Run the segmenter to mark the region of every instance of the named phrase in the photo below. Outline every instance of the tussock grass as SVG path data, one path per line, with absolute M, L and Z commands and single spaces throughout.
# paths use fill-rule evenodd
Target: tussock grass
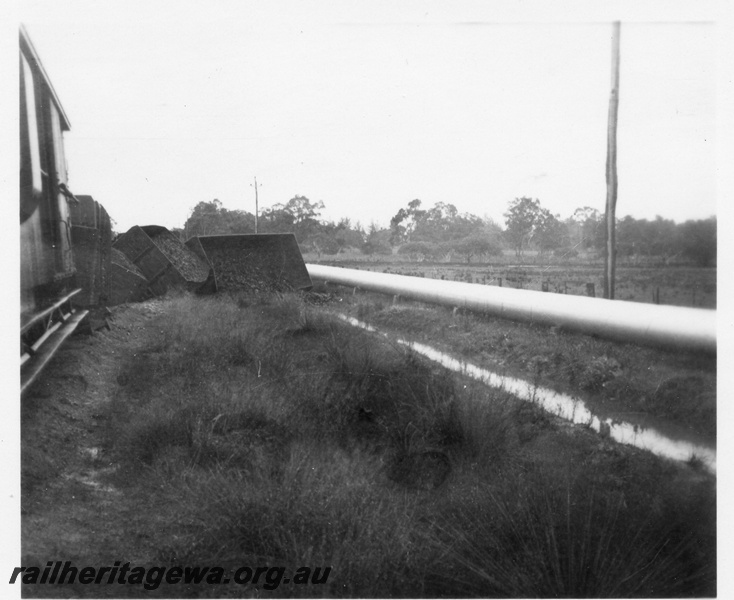
M 697 487 L 684 477 L 675 480 L 656 458 L 607 450 L 590 431 L 564 438 L 548 420 L 504 393 L 460 380 L 426 363 L 410 350 L 346 325 L 288 295 L 266 299 L 233 295 L 215 298 L 178 297 L 169 300 L 165 311 L 152 325 L 159 338 L 121 367 L 127 382 L 112 403 L 107 445 L 123 464 L 120 486 L 140 486 L 171 508 L 165 523 L 176 535 L 161 540 L 156 559 L 164 564 L 216 564 L 233 569 L 246 565 L 332 567 L 327 586 L 280 586 L 274 595 L 366 597 L 466 596 L 707 595 L 715 588 L 713 568 L 715 522 L 713 485 L 706 475 L 694 470 Z M 183 595 L 243 594 L 237 587 L 177 589 Z M 696 518 L 690 507 L 705 507 L 706 519 Z
M 330 447 L 299 443 L 293 445 L 277 478 L 263 468 L 249 473 L 222 471 L 191 473 L 170 491 L 178 496 L 184 493 L 191 501 L 188 507 L 197 507 L 185 516 L 187 522 L 194 520 L 197 524 L 190 538 L 183 543 L 184 560 L 238 566 L 242 564 L 277 564 L 293 570 L 302 565 L 330 566 L 332 570 L 327 589 L 313 588 L 310 593 L 317 596 L 360 596 L 373 590 L 385 593 L 393 586 L 413 586 L 414 581 L 400 581 L 413 566 L 411 556 L 417 554 L 420 537 L 413 528 L 416 500 L 399 493 L 386 493 L 380 486 L 380 460 L 373 456 L 336 450 Z M 294 589 L 289 593 L 309 594 L 309 589 Z
M 475 385 L 463 399 L 453 407 L 456 421 L 455 434 L 459 439 L 458 454 L 472 464 L 486 466 L 501 464 L 512 458 L 512 452 L 519 440 L 519 433 L 517 423 L 514 417 L 517 406 L 510 397 L 497 392 L 490 392 Z
M 668 505 L 654 518 L 629 505 L 623 493 L 601 490 L 584 480 L 565 481 L 560 485 L 537 476 L 523 487 L 514 489 L 512 495 L 499 493 L 493 489 L 486 489 L 483 501 L 450 515 L 437 529 L 437 545 L 447 549 L 446 559 L 451 576 L 443 581 L 437 577 L 436 587 L 468 596 L 489 595 L 507 597 L 660 597 L 694 595 L 713 579 L 714 564 L 702 563 L 692 568 L 691 554 L 700 546 L 690 528 L 681 527 L 681 515 Z M 686 510 L 688 519 L 695 520 L 696 506 L 682 501 L 676 508 Z

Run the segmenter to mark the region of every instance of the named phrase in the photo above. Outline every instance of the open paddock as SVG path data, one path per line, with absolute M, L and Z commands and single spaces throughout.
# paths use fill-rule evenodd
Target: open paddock
M 595 296 L 603 297 L 603 267 L 598 264 L 554 264 L 550 265 L 509 263 L 505 260 L 473 264 L 399 260 L 394 257 L 373 257 L 369 260 L 337 257 L 319 260 L 305 255 L 306 262 L 403 275 L 523 289 L 575 295 L 588 295 L 592 289 Z M 702 268 L 690 266 L 647 266 L 619 266 L 616 273 L 615 298 L 621 300 L 648 303 L 715 309 L 717 293 L 717 268 Z

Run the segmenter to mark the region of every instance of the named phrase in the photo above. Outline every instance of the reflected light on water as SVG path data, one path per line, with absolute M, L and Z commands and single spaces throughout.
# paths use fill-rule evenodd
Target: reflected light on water
M 628 422 L 606 419 L 602 420 L 591 412 L 582 399 L 544 387 L 538 386 L 528 381 L 498 374 L 470 363 L 452 357 L 428 345 L 397 338 L 397 343 L 408 347 L 417 353 L 451 370 L 482 382 L 492 387 L 499 388 L 523 400 L 533 402 L 548 412 L 574 423 L 587 425 L 598 432 L 602 429 L 603 424 L 609 427 L 609 437 L 620 443 L 634 446 L 673 460 L 685 461 L 694 456 L 701 460 L 712 473 L 716 473 L 716 451 L 711 448 L 683 440 L 675 440 L 664 435 L 652 428 L 644 428 Z M 386 336 L 375 328 L 352 317 L 338 315 L 342 320 L 356 327 Z

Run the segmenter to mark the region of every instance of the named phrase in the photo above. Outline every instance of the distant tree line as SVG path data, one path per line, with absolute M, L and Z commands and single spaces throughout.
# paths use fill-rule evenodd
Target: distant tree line
M 572 216 L 562 221 L 541 206 L 537 199 L 522 197 L 511 202 L 505 215 L 506 220 L 505 239 L 519 257 L 525 249 L 534 249 L 542 253 L 551 249 L 558 255 L 574 256 L 580 251 L 603 253 L 605 242 L 606 216 L 596 209 L 587 206 L 575 210 Z M 704 267 L 716 264 L 717 252 L 717 222 L 715 217 L 702 220 L 690 220 L 680 224 L 657 215 L 653 221 L 626 216 L 616 220 L 617 257 L 638 258 L 659 258 L 668 262 L 682 258 Z
M 543 207 L 538 199 L 521 197 L 509 202 L 505 216 L 504 228 L 491 219 L 459 212 L 453 204 L 439 202 L 425 209 L 419 199 L 412 200 L 392 217 L 388 228 L 381 228 L 374 222 L 365 230 L 360 223 L 343 218 L 337 222 L 320 219 L 324 202 L 313 202 L 303 196 L 295 196 L 284 204 L 277 204 L 262 211 L 258 220 L 258 232 L 263 233 L 293 233 L 303 251 L 326 255 L 335 255 L 348 250 L 371 254 L 391 254 L 395 252 L 419 260 L 472 260 L 501 255 L 504 250 L 511 250 L 520 258 L 527 251 L 572 258 L 581 253 L 602 253 L 604 246 L 605 216 L 596 209 L 587 206 L 577 209 L 565 220 Z M 717 242 L 717 223 L 715 217 L 678 224 L 658 216 L 653 221 L 628 216 L 617 220 L 617 256 L 631 260 L 657 258 L 667 261 L 684 260 L 704 267 L 716 264 Z M 181 232 L 183 239 L 198 235 L 255 233 L 255 216 L 247 211 L 225 209 L 217 199 L 198 203 L 192 210 Z

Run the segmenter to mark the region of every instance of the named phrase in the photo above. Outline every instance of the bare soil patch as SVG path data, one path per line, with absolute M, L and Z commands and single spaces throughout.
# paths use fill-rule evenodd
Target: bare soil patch
M 48 561 L 71 561 L 77 566 L 110 566 L 117 560 L 141 564 L 148 563 L 158 545 L 159 523 L 155 497 L 137 494 L 134 488 L 119 490 L 114 481 L 118 465 L 109 458 L 104 442 L 108 405 L 120 387 L 118 376 L 122 362 L 137 353 L 157 333 L 146 326 L 160 308 L 160 302 L 151 301 L 146 303 L 116 307 L 110 320 L 111 328 L 101 330 L 91 335 L 77 335 L 69 340 L 22 402 L 21 423 L 22 565 L 44 567 Z M 122 594 L 119 586 L 75 585 L 62 586 L 30 585 L 23 588 L 24 597 L 77 597 L 82 594 L 97 597 L 116 597 Z

